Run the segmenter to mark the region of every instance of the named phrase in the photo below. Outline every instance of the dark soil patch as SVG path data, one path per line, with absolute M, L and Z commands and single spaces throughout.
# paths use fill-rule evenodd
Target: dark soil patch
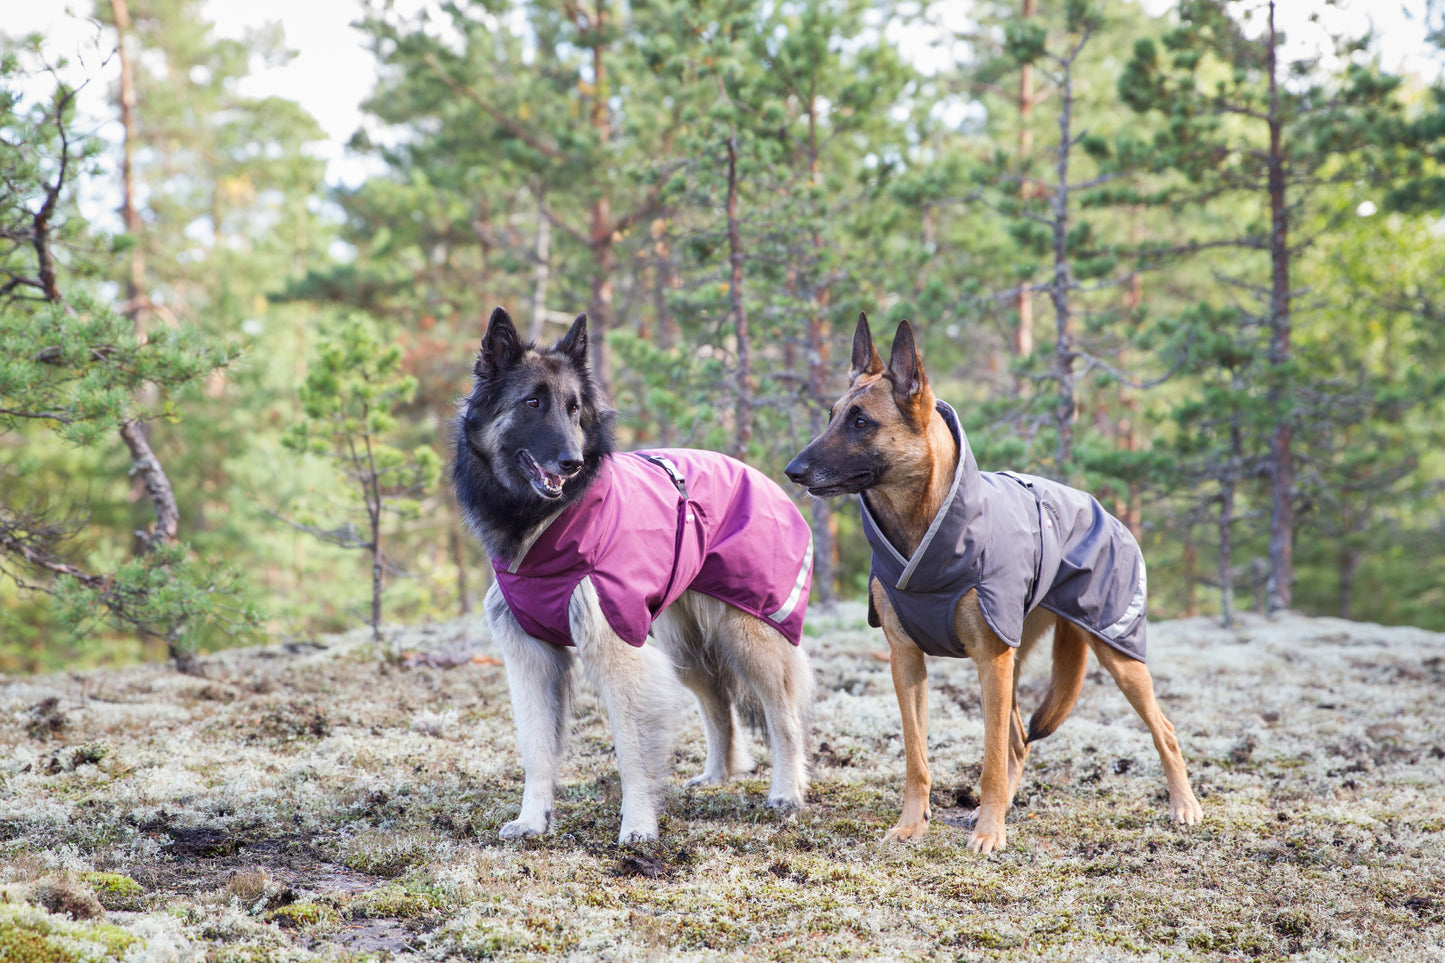
M 414 945 L 415 936 L 403 921 L 392 919 L 375 919 L 355 924 L 350 924 L 330 935 L 327 941 L 353 953 L 388 953 L 415 952 L 420 948 Z

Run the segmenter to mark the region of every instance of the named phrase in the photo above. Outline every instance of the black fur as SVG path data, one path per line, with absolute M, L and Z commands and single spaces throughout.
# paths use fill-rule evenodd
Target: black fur
M 565 337 L 549 348 L 538 348 L 535 343 L 522 341 L 506 311 L 498 307 L 491 316 L 474 369 L 475 381 L 454 424 L 453 487 L 463 515 L 492 557 L 511 562 L 530 530 L 577 499 L 595 479 L 604 457 L 613 451 L 613 416 L 587 360 L 586 314 L 579 316 Z M 516 464 L 518 446 L 547 445 L 552 441 L 547 428 L 521 419 L 504 444 L 488 446 L 484 434 L 487 427 L 506 415 L 515 395 L 528 392 L 541 398 L 534 421 L 548 415 L 547 407 L 567 403 L 560 395 L 567 370 L 575 373 L 580 389 L 576 422 L 581 427 L 581 469 L 563 481 L 561 498 L 545 498 L 528 484 L 519 484 L 520 470 Z

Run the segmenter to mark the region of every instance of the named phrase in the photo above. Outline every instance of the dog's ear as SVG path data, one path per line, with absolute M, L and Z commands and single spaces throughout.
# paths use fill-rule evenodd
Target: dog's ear
M 585 366 L 587 362 L 588 336 L 587 329 L 587 313 L 581 313 L 574 321 L 568 332 L 555 345 L 554 350 L 563 353 L 576 364 L 580 366 Z
M 900 409 L 906 412 L 922 407 L 925 401 L 930 408 L 932 403 L 928 380 L 916 344 L 912 327 L 906 319 L 899 323 L 893 342 L 888 368 L 888 375 L 893 387 L 893 392 Z
M 876 375 L 883 371 L 883 363 L 873 343 L 869 326 L 867 322 L 866 313 L 860 312 L 857 326 L 853 338 L 851 364 L 849 375 L 850 383 L 863 375 Z
M 497 307 L 491 315 L 474 368 L 474 374 L 480 378 L 488 377 L 519 359 L 526 349 L 509 314 L 502 307 Z

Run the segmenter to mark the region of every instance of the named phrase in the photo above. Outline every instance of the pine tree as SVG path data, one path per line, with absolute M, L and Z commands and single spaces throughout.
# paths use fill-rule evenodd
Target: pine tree
M 149 445 L 143 426 L 160 413 L 170 414 L 177 391 L 231 362 L 233 351 L 187 327 L 162 331 L 145 340 L 93 290 L 94 261 L 125 246 L 92 231 L 73 206 L 77 180 L 94 172 L 101 144 L 74 132 L 75 90 L 59 80 L 59 65 L 47 66 L 52 93 L 47 101 L 26 104 L 17 91 L 22 72 L 19 55 L 6 50 L 0 63 L 0 166 L 5 173 L 6 193 L 0 207 L 0 443 L 42 439 L 46 433 L 78 449 L 98 450 L 114 432 L 131 452 L 131 473 L 142 481 L 156 516 L 138 556 L 130 561 L 103 568 L 86 559 L 82 546 L 93 531 L 84 498 L 71 491 L 51 495 L 29 485 L 22 473 L 37 475 L 44 455 L 29 454 L 20 470 L 0 469 L 0 573 L 19 589 L 51 596 L 50 617 L 74 639 L 84 635 L 98 620 L 164 640 L 177 668 L 194 669 L 194 640 L 213 624 L 244 632 L 255 622 L 255 613 L 236 603 L 237 577 L 229 568 L 197 563 L 180 537 L 181 519 L 170 477 Z M 33 43 L 28 57 L 40 60 L 45 54 Z
M 361 318 L 346 319 L 324 333 L 300 393 L 302 416 L 283 439 L 287 448 L 333 460 L 337 473 L 349 483 L 352 494 L 359 495 L 365 514 L 365 529 L 361 531 L 349 520 L 327 526 L 301 521 L 298 526 L 332 545 L 368 551 L 372 565 L 370 620 L 374 640 L 381 641 L 382 593 L 388 562 L 384 546 L 383 520 L 387 513 L 404 519 L 417 517 L 419 496 L 436 485 L 440 474 L 440 459 L 426 444 L 407 452 L 387 442 L 397 423 L 393 412 L 416 394 L 416 379 L 401 372 L 402 351 L 398 345 L 383 342 L 372 324 Z
M 1316 239 L 1310 229 L 1330 222 L 1317 216 L 1330 197 L 1321 189 L 1359 177 L 1379 136 L 1399 112 L 1398 79 L 1357 62 L 1368 40 L 1334 36 L 1330 55 L 1349 65 L 1338 75 L 1325 70 L 1322 57 L 1284 64 L 1275 3 L 1189 0 L 1176 8 L 1177 25 L 1158 43 L 1141 39 L 1118 85 L 1121 98 L 1137 113 L 1157 115 L 1166 124 L 1150 146 L 1156 169 L 1172 171 L 1173 179 L 1156 199 L 1204 214 L 1239 204 L 1244 228 L 1221 223 L 1214 237 L 1190 239 L 1186 247 L 1197 251 L 1225 246 L 1255 255 L 1237 257 L 1225 275 L 1239 298 L 1236 340 L 1265 363 L 1237 370 L 1248 378 L 1238 385 L 1239 405 L 1259 391 L 1270 425 L 1264 464 L 1270 498 L 1268 603 L 1271 612 L 1291 605 L 1300 455 L 1294 438 L 1302 423 L 1332 418 L 1328 405 L 1313 403 L 1308 371 L 1300 365 L 1294 345 L 1300 307 L 1299 287 L 1291 280 L 1300 257 Z M 1224 457 L 1220 465 L 1235 465 L 1237 458 Z

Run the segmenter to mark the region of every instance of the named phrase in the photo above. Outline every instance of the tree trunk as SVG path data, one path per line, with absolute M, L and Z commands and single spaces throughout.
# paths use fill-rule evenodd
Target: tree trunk
M 1357 547 L 1351 544 L 1347 536 L 1341 538 L 1337 558 L 1339 585 L 1338 590 L 1339 594 L 1338 609 L 1339 617 L 1343 619 L 1352 619 L 1353 599 L 1357 573 L 1363 555 Z
M 1053 374 L 1056 385 L 1055 423 L 1057 434 L 1055 475 L 1061 479 L 1067 478 L 1072 459 L 1076 409 L 1074 378 L 1074 354 L 1071 341 L 1071 316 L 1070 293 L 1072 286 L 1068 245 L 1070 191 L 1068 177 L 1072 140 L 1073 81 L 1071 56 L 1064 64 L 1061 87 L 1061 108 L 1058 123 L 1060 134 L 1056 166 L 1057 178 L 1052 213 L 1054 269 L 1049 288 L 1056 319 L 1056 340 Z
M 1119 404 L 1123 413 L 1116 423 L 1118 444 L 1125 451 L 1132 453 L 1138 452 L 1141 446 L 1139 429 L 1142 419 L 1142 409 L 1137 390 L 1122 382 L 1119 388 Z M 1137 477 L 1131 477 L 1128 483 L 1122 520 L 1138 542 L 1142 537 L 1142 490 Z M 1129 320 L 1136 323 L 1142 303 L 1143 274 L 1136 270 L 1131 275 L 1124 294 L 1124 309 Z M 1143 223 L 1136 207 L 1134 223 L 1130 232 L 1131 245 L 1137 247 L 1144 238 Z M 1127 340 L 1119 353 L 1120 367 L 1126 371 L 1133 361 Z
M 133 461 L 131 471 L 144 485 L 156 515 L 156 526 L 145 538 L 148 549 L 173 541 L 178 535 L 179 516 L 172 486 L 163 468 L 150 447 L 141 422 L 129 419 L 121 423 L 120 434 L 131 454 Z
M 1032 64 L 1026 63 L 1021 66 L 1017 106 L 1019 117 L 1019 125 L 1017 142 L 1019 171 L 1022 178 L 1028 169 L 1028 160 L 1032 153 L 1033 133 L 1030 125 L 1036 100 Z M 1015 299 L 1018 318 L 1013 341 L 1013 351 L 1016 358 L 1023 359 L 1031 355 L 1034 349 L 1033 314 L 1033 294 L 1025 283 Z M 1034 0 L 1022 0 L 1021 20 L 1027 21 L 1034 13 Z M 1019 190 L 1020 202 L 1026 202 L 1033 193 L 1028 180 L 1021 180 Z M 1016 380 L 1015 391 L 1021 396 L 1027 389 L 1028 379 L 1021 377 Z
M 1220 510 L 1218 522 L 1219 549 L 1217 570 L 1220 588 L 1221 602 L 1221 622 L 1226 629 L 1234 624 L 1234 603 L 1232 565 L 1232 527 L 1234 520 L 1235 484 L 1231 478 L 1222 487 L 1220 497 Z
M 1268 119 L 1269 135 L 1268 188 L 1271 217 L 1270 247 L 1272 270 L 1270 305 L 1271 338 L 1268 358 L 1271 369 L 1269 405 L 1276 422 L 1270 440 L 1271 515 L 1270 522 L 1270 591 L 1267 609 L 1272 613 L 1291 606 L 1293 513 L 1292 413 L 1286 410 L 1289 404 L 1287 367 L 1291 357 L 1291 301 L 1289 283 L 1288 217 L 1277 69 L 1278 39 L 1275 28 L 1275 4 L 1269 3 L 1268 63 L 1270 101 Z
M 546 313 L 546 301 L 550 272 L 550 245 L 551 227 L 539 194 L 538 213 L 538 223 L 534 254 L 535 259 L 533 277 L 534 285 L 531 317 L 530 336 L 533 341 L 540 342 L 543 336 Z
M 360 475 L 368 519 L 370 539 L 369 543 L 372 559 L 372 591 L 370 623 L 373 633 L 373 640 L 378 643 L 382 641 L 380 629 L 382 609 L 382 593 L 384 585 L 384 559 L 381 526 L 381 519 L 384 502 L 371 436 L 369 428 L 363 428 L 362 438 L 365 456 L 364 461 L 358 457 L 353 443 L 349 441 L 352 461 Z M 361 421 L 362 426 L 370 426 L 369 406 L 363 402 Z
M 136 94 L 130 17 L 126 0 L 109 0 L 117 35 L 117 54 L 120 65 L 119 105 L 123 132 L 121 216 L 132 243 L 127 269 L 125 314 L 130 318 L 135 339 L 142 343 L 146 337 L 145 313 L 151 302 L 145 288 L 146 263 L 141 234 L 142 224 L 135 200 L 134 166 Z M 171 482 L 151 447 L 149 426 L 143 421 L 128 419 L 122 422 L 119 433 L 132 458 L 131 473 L 138 493 L 142 489 L 151 502 L 156 519 L 153 529 L 142 538 L 144 551 L 151 551 L 176 539 L 179 531 L 179 512 Z M 199 670 L 195 655 L 177 646 L 173 632 L 166 637 L 168 655 L 178 671 L 196 675 Z M 145 385 L 139 393 L 142 404 L 152 401 L 156 393 L 154 385 Z
M 382 607 L 383 572 L 383 560 L 379 512 L 372 512 L 370 525 L 372 538 L 372 595 L 370 623 L 372 628 L 374 641 L 380 642 L 382 638 L 380 630 Z
M 673 275 L 669 248 L 664 238 L 655 229 L 653 284 L 654 311 L 656 319 L 656 331 L 657 347 L 663 351 L 670 351 L 677 345 L 679 338 L 678 326 L 667 304 L 667 291 L 671 288 Z M 663 447 L 670 447 L 677 443 L 676 427 L 668 417 L 658 417 L 658 443 Z
M 1230 435 L 1230 456 L 1221 486 L 1219 525 L 1219 550 L 1218 567 L 1221 595 L 1221 613 L 1223 625 L 1228 628 L 1234 624 L 1235 602 L 1233 589 L 1232 528 L 1235 521 L 1235 504 L 1238 483 L 1240 479 L 1243 454 L 1243 437 L 1239 414 L 1231 416 Z M 1235 391 L 1243 390 L 1237 373 L 1233 378 Z
M 1183 552 L 1183 559 L 1185 586 L 1185 600 L 1184 613 L 1185 617 L 1193 617 L 1198 615 L 1197 588 L 1198 584 L 1197 569 L 1198 550 L 1194 535 L 1194 528 L 1192 523 L 1185 526 L 1183 534 L 1184 541 Z
M 614 265 L 613 235 L 614 231 L 609 198 L 599 189 L 599 196 L 593 204 L 590 241 L 594 257 L 594 272 L 589 300 L 589 348 L 593 356 L 594 369 L 605 390 L 610 389 L 610 365 L 605 336 L 610 326 L 613 297 L 612 273 Z M 603 49 L 607 12 L 604 0 L 597 0 L 595 16 L 587 32 L 593 37 L 592 54 L 594 90 L 590 114 L 590 122 L 600 148 L 604 148 L 611 138 L 607 110 L 605 63 Z
M 162 466 L 151 449 L 144 424 L 127 418 L 121 425 L 120 434 L 133 458 L 131 473 L 144 488 L 152 503 L 156 518 L 155 528 L 143 539 L 146 552 L 176 540 L 179 526 L 179 515 L 172 486 Z M 195 654 L 180 647 L 175 638 L 176 625 L 166 637 L 167 652 L 176 671 L 193 675 L 202 674 Z
M 828 318 L 830 295 L 827 287 L 815 283 L 809 285 L 813 307 L 808 327 L 807 358 L 809 396 L 808 415 L 811 437 L 817 437 L 827 425 L 823 413 L 829 397 L 831 327 Z M 810 512 L 814 546 L 814 569 L 813 590 L 819 604 L 830 609 L 837 598 L 836 586 L 838 565 L 836 527 L 836 518 L 830 499 L 813 499 Z M 808 123 L 808 159 L 810 180 L 817 186 L 822 182 L 817 135 L 817 99 L 815 90 L 811 87 L 807 103 Z M 825 244 L 822 232 L 815 228 L 811 237 L 814 254 L 815 271 L 822 271 Z M 933 224 L 929 211 L 925 211 L 926 230 Z
M 751 348 L 747 314 L 742 292 L 743 260 L 739 213 L 739 188 L 737 170 L 737 148 L 735 134 L 730 133 L 726 141 L 727 161 L 727 188 L 726 211 L 730 269 L 729 288 L 730 303 L 735 325 L 737 348 L 736 392 L 734 457 L 745 461 L 752 434 L 753 408 L 751 377 Z
M 468 590 L 467 565 L 464 549 L 464 542 L 455 515 L 448 526 L 448 545 L 449 553 L 457 571 L 456 583 L 458 592 L 459 614 L 465 616 L 472 612 L 472 600 Z
M 378 478 L 372 462 L 370 477 L 368 481 L 367 509 L 370 532 L 370 546 L 372 559 L 372 593 L 370 622 L 373 634 L 373 640 L 379 643 L 383 639 L 380 630 L 382 610 L 382 592 L 384 585 L 384 559 L 381 528 L 381 516 L 382 504 Z M 368 437 L 367 444 L 368 453 L 370 456 L 370 441 Z
M 837 555 L 836 522 L 831 500 L 813 498 L 811 508 L 811 524 L 814 542 L 814 590 L 820 604 L 831 605 L 835 600 L 838 562 Z M 809 391 L 812 403 L 808 407 L 809 424 L 812 438 L 820 435 L 826 426 L 823 405 L 827 403 L 830 351 L 828 322 L 822 311 L 824 305 L 820 303 L 809 322 L 808 358 L 809 368 Z M 826 298 L 826 291 L 820 297 Z
M 141 221 L 135 202 L 133 163 L 135 146 L 135 121 L 134 112 L 137 99 L 134 82 L 134 66 L 129 41 L 131 34 L 131 21 L 125 0 L 109 0 L 118 37 L 117 52 L 120 67 L 119 90 L 120 118 L 123 132 L 121 173 L 122 179 L 122 199 L 121 212 L 126 231 L 132 238 L 126 283 L 127 304 L 123 312 L 130 317 L 138 340 L 145 336 L 143 307 L 148 300 L 145 291 L 145 250 L 141 240 Z

